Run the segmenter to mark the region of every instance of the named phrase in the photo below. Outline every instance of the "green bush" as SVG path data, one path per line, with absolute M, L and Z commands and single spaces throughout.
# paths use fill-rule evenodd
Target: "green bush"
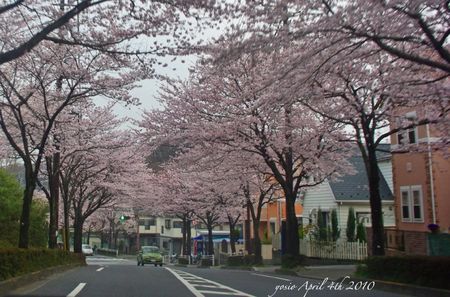
M 349 209 L 347 221 L 346 237 L 348 242 L 354 242 L 355 240 L 356 221 L 355 211 L 354 211 L 353 207 L 350 207 Z
M 85 265 L 85 257 L 80 254 L 76 254 L 61 250 L 39 249 L 29 249 L 5 248 L 0 250 L 0 281 L 10 278 L 41 270 L 50 267 L 71 264 L 76 264 Z
M 282 256 L 282 268 L 285 269 L 289 269 L 294 268 L 301 265 L 304 260 L 304 256 L 298 255 L 297 256 L 287 255 L 287 254 Z
M 242 266 L 243 264 L 243 256 L 229 256 L 227 260 L 227 265 L 230 266 Z
M 210 259 L 201 259 L 200 266 L 205 267 L 213 266 L 212 265 L 212 260 Z
M 414 284 L 415 285 L 432 287 L 446 289 L 450 289 L 450 270 L 447 268 L 450 267 L 450 257 L 424 256 L 397 256 L 391 257 L 385 256 L 369 257 L 366 261 L 366 268 L 361 272 L 365 273 L 367 277 L 375 279 Z
M 241 256 L 243 255 L 240 255 L 236 256 L 232 256 L 228 257 L 227 265 L 230 266 L 251 266 L 256 264 L 256 257 L 253 255 L 249 255 Z
M 116 257 L 117 255 L 117 251 L 114 249 L 107 249 L 103 248 L 99 248 L 98 247 L 97 252 L 99 255 L 111 256 Z
M 23 189 L 20 185 L 15 176 L 0 168 L 0 248 L 5 248 L 16 247 L 18 243 L 20 222 L 20 218 L 22 210 L 22 203 Z M 30 217 L 29 244 L 32 247 L 38 248 L 47 246 L 48 230 L 47 218 L 48 210 L 48 204 L 45 200 L 39 199 L 33 199 Z

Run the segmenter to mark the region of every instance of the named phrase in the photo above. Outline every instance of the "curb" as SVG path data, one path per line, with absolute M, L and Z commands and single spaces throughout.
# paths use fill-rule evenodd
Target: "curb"
M 339 282 L 343 280 L 345 281 L 342 283 L 348 284 L 350 280 L 354 282 L 363 281 L 375 281 L 375 289 L 386 291 L 394 293 L 405 294 L 416 297 L 431 297 L 429 296 L 438 297 L 450 297 L 450 290 L 441 289 L 414 285 L 387 281 L 382 280 L 359 278 L 361 277 L 351 277 L 353 278 L 344 280 L 344 278 L 340 278 L 337 280 Z
M 85 266 L 85 264 L 71 264 L 67 265 L 62 265 L 48 268 L 30 273 L 5 280 L 0 282 L 0 296 L 4 296 L 12 291 L 20 288 L 26 285 L 30 285 L 30 283 L 38 281 L 56 273 L 60 273 L 74 268 L 79 267 Z
M 256 270 L 252 267 L 241 267 L 225 266 L 220 266 L 220 269 L 228 270 L 232 270 L 249 271 L 258 271 Z

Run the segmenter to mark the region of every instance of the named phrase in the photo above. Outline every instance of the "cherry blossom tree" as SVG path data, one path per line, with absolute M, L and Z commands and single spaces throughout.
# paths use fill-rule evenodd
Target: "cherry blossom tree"
M 276 48 L 288 47 L 299 42 L 305 45 L 303 49 L 303 57 L 312 59 L 325 50 L 335 48 L 333 52 L 328 52 L 329 56 L 339 55 L 342 49 L 356 49 L 363 44 L 374 46 L 393 57 L 398 58 L 427 70 L 429 79 L 433 80 L 448 76 L 450 56 L 448 45 L 449 31 L 449 10 L 447 1 L 424 0 L 400 1 L 357 1 L 347 2 L 331 0 L 317 1 L 274 1 L 269 1 L 248 3 L 247 12 L 247 21 L 245 25 L 240 27 L 238 31 L 233 31 L 229 36 L 245 36 L 240 41 L 244 40 L 244 44 L 238 44 L 239 49 L 255 50 L 255 48 L 270 50 Z M 319 44 L 314 42 L 318 39 L 323 41 Z
M 300 96 L 295 101 L 302 101 L 315 112 L 329 119 L 354 128 L 354 138 L 365 160 L 370 187 L 373 228 L 373 254 L 378 255 L 384 254 L 384 240 L 378 184 L 379 175 L 376 160 L 376 151 L 379 143 L 394 133 L 418 125 L 434 123 L 440 131 L 448 130 L 448 97 L 449 67 L 448 37 L 450 32 L 448 18 L 448 3 L 443 1 L 354 1 L 350 3 L 339 1 L 269 1 L 262 3 L 253 3 L 253 10 L 249 10 L 247 26 L 232 35 L 240 37 L 233 48 L 220 55 L 221 60 L 234 59 L 244 52 L 252 53 L 256 50 L 286 52 L 279 71 L 274 73 L 272 81 L 265 82 L 267 86 L 284 81 L 295 86 Z M 402 119 L 399 113 L 410 110 L 422 105 L 420 114 L 414 122 Z M 445 131 L 439 144 L 445 147 L 448 140 Z
M 163 169 L 157 172 L 154 176 L 152 186 L 154 195 L 151 202 L 149 200 L 147 203 L 152 206 L 153 210 L 162 215 L 175 216 L 181 219 L 183 224 L 182 233 L 182 251 L 183 255 L 191 256 L 191 240 L 192 236 L 191 231 L 192 222 L 195 217 L 195 213 L 197 206 L 191 198 L 189 190 L 190 177 L 182 172 L 177 168 L 173 168 L 169 165 L 166 165 Z
M 253 239 L 251 243 L 254 247 L 250 250 L 254 253 L 256 263 L 262 263 L 261 246 L 261 240 L 259 234 L 260 223 L 263 206 L 273 200 L 273 191 L 276 187 L 276 183 L 270 181 L 272 176 L 264 163 L 257 157 L 253 154 L 233 149 L 217 148 L 218 144 L 214 144 L 200 147 L 202 148 L 194 147 L 175 161 L 180 161 L 180 158 L 190 160 L 192 170 L 198 172 L 207 173 L 208 179 L 208 184 L 214 187 L 211 191 L 215 196 L 227 221 L 230 228 L 230 238 L 232 253 L 236 253 L 234 242 L 231 235 L 235 233 L 235 226 L 242 218 L 246 209 L 250 212 L 253 230 Z M 182 162 L 176 162 L 174 163 L 186 169 L 187 165 Z M 245 232 L 250 232 L 249 228 Z
M 196 0 L 163 2 L 159 1 L 132 1 L 102 0 L 90 1 L 86 0 L 78 1 L 71 0 L 47 1 L 15 0 L 0 6 L 0 15 L 1 23 L 6 25 L 0 27 L 1 42 L 0 65 L 11 61 L 25 55 L 40 46 L 43 41 L 50 41 L 56 44 L 75 45 L 98 50 L 104 53 L 122 56 L 133 56 L 136 63 L 145 59 L 150 65 L 159 62 L 153 57 L 181 51 L 185 52 L 203 42 L 195 36 L 196 32 L 215 25 L 214 22 L 237 11 L 237 5 L 223 1 L 200 1 Z M 144 46 L 138 45 L 133 40 L 146 38 L 152 41 Z M 164 41 L 154 38 L 158 36 L 164 37 Z
M 256 155 L 264 163 L 282 189 L 286 199 L 287 227 L 287 254 L 296 257 L 299 252 L 298 232 L 294 204 L 301 187 L 309 185 L 310 177 L 314 176 L 316 184 L 337 173 L 346 163 L 334 161 L 346 151 L 345 144 L 341 141 L 346 139 L 340 126 L 296 103 L 289 103 L 288 99 L 297 98 L 296 90 L 289 87 L 289 83 L 281 81 L 273 84 L 266 84 L 273 78 L 272 73 L 278 67 L 278 54 L 269 55 L 261 54 L 244 55 L 240 58 L 218 66 L 209 64 L 199 65 L 190 81 L 186 83 L 172 83 L 160 97 L 166 110 L 148 112 L 142 126 L 147 129 L 149 137 L 166 139 L 174 139 L 188 143 L 216 143 L 227 149 L 241 150 Z
M 364 160 L 369 183 L 373 236 L 372 254 L 377 255 L 384 255 L 384 234 L 382 220 L 381 200 L 379 190 L 379 171 L 376 153 L 381 142 L 392 135 L 415 126 L 433 123 L 440 125 L 448 125 L 447 117 L 449 109 L 441 104 L 446 95 L 438 86 L 431 87 L 431 83 L 425 86 L 411 84 L 417 80 L 404 70 L 409 65 L 404 61 L 393 58 L 373 47 L 363 46 L 357 50 L 353 50 L 333 59 L 331 65 L 323 68 L 315 75 L 314 80 L 310 85 L 311 91 L 305 91 L 309 96 L 302 101 L 314 111 L 332 120 L 353 127 L 353 139 L 357 145 Z M 401 111 L 420 110 L 415 121 L 407 120 Z
M 98 55 L 95 51 L 78 48 L 63 48 L 47 44 L 46 48 L 29 55 L 3 66 L 0 72 L 0 81 L 2 104 L 0 112 L 0 126 L 9 143 L 23 161 L 25 169 L 25 177 L 26 183 L 24 198 L 19 245 L 27 248 L 27 231 L 29 227 L 29 207 L 36 184 L 39 171 L 44 157 L 45 148 L 58 117 L 64 109 L 78 101 L 85 100 L 91 96 L 104 96 L 112 99 L 133 102 L 133 98 L 128 95 L 128 91 L 138 77 L 142 77 L 139 70 L 136 71 L 122 61 L 115 60 L 107 56 Z
M 99 209 L 113 206 L 119 203 L 124 204 L 131 204 L 133 199 L 138 196 L 138 180 L 142 185 L 145 181 L 139 177 L 144 176 L 147 172 L 144 158 L 139 155 L 134 147 L 134 140 L 126 133 L 119 130 L 123 120 L 117 119 L 112 110 L 113 104 L 104 107 L 82 106 L 72 106 L 73 110 L 67 112 L 67 122 L 65 126 L 61 124 L 59 129 L 64 129 L 65 135 L 58 140 L 60 144 L 61 161 L 60 176 L 62 188 L 62 195 L 66 214 L 67 212 L 73 217 L 74 229 L 74 252 L 81 251 L 82 228 L 85 221 Z

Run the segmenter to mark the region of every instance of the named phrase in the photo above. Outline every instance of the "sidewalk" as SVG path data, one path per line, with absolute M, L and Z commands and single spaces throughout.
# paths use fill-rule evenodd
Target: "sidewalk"
M 346 276 L 352 276 L 356 270 L 356 265 L 324 265 L 320 266 L 306 266 L 301 268 L 297 271 L 291 271 L 298 276 L 308 278 L 319 279 L 323 279 L 327 278 L 330 280 L 337 280 L 342 278 Z M 281 266 L 265 266 L 261 267 L 253 267 L 254 271 L 265 273 L 280 273 Z
M 320 266 L 305 266 L 296 271 L 288 270 L 287 271 L 300 277 L 322 280 L 327 278 L 331 281 L 336 281 L 340 282 L 343 281 L 343 284 L 348 284 L 350 280 L 355 282 L 360 281 L 368 281 L 354 276 L 356 269 L 356 265 L 322 265 Z M 376 288 L 379 290 L 402 294 L 406 296 L 425 297 L 450 297 L 450 291 L 446 290 L 438 289 L 427 287 L 418 286 L 410 284 L 405 284 L 378 280 L 374 280 L 376 284 Z M 282 266 L 266 266 L 262 267 L 253 267 L 253 270 L 262 273 L 271 273 L 284 274 L 280 270 Z M 351 277 L 344 280 L 346 276 Z
M 336 280 L 341 279 L 346 276 L 352 277 L 356 270 L 356 265 L 326 265 L 322 266 L 306 266 L 296 273 L 302 277 L 322 279 L 328 278 L 331 280 Z

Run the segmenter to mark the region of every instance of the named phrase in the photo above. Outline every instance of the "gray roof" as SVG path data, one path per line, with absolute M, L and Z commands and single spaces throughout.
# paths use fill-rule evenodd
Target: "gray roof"
M 339 178 L 339 181 L 330 181 L 330 186 L 333 192 L 334 196 L 336 200 L 341 201 L 369 200 L 369 193 L 368 180 L 365 167 L 364 162 L 361 156 L 357 155 L 350 158 L 350 162 L 354 167 L 356 174 L 352 175 L 345 175 Z M 379 171 L 380 179 L 380 195 L 382 200 L 393 201 L 393 195 L 383 175 Z
M 391 145 L 388 143 L 381 143 L 379 144 L 378 144 L 376 153 L 377 157 L 377 160 L 381 161 L 382 160 L 386 160 L 391 159 L 392 154 L 391 151 Z

